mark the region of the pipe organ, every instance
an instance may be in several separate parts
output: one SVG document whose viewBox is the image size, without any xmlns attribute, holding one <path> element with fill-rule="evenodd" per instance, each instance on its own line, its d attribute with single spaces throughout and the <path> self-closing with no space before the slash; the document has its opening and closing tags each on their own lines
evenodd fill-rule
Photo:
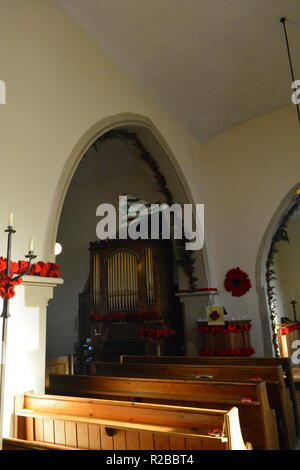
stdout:
<svg viewBox="0 0 300 470">
<path fill-rule="evenodd" d="M 139 328 L 147 326 L 152 328 L 161 327 L 166 325 L 176 330 L 176 345 L 173 353 L 182 354 L 181 344 L 183 344 L 180 305 L 175 296 L 173 251 L 171 242 L 167 240 L 117 240 L 96 241 L 90 244 L 90 271 L 85 291 L 79 296 L 79 340 L 91 337 L 96 360 L 118 360 L 120 354 L 145 354 L 145 341 L 138 336 Z M 166 351 L 171 354 L 172 350 Z"/>
</svg>

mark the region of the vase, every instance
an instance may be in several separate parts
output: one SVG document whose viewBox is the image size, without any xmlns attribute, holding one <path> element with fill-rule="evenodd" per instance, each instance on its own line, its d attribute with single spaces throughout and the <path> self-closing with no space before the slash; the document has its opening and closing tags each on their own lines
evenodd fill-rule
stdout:
<svg viewBox="0 0 300 470">
<path fill-rule="evenodd" d="M 156 344 L 156 356 L 161 356 L 161 345 L 159 341 L 157 341 Z"/>
</svg>

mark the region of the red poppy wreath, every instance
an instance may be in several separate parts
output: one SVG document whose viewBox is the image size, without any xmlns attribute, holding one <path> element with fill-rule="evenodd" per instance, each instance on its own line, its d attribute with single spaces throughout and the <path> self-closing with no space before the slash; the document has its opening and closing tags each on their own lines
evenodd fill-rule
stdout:
<svg viewBox="0 0 300 470">
<path fill-rule="evenodd" d="M 243 296 L 247 292 L 249 291 L 252 286 L 249 278 L 247 273 L 242 270 L 238 267 L 229 270 L 226 275 L 224 283 L 224 286 L 227 291 L 232 293 L 232 296 L 239 297 Z"/>
</svg>

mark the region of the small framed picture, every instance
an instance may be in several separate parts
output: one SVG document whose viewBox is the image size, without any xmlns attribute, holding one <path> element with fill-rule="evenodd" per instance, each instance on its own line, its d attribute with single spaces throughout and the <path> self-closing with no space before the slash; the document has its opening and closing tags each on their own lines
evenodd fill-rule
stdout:
<svg viewBox="0 0 300 470">
<path fill-rule="evenodd" d="M 224 315 L 224 307 L 222 306 L 207 306 L 207 320 L 209 325 L 223 325 L 225 324 Z"/>
</svg>

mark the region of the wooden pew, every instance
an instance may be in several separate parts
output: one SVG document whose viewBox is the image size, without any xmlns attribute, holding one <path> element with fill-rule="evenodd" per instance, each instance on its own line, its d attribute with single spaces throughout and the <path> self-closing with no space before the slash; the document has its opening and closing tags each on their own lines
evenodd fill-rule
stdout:
<svg viewBox="0 0 300 470">
<path fill-rule="evenodd" d="M 293 406 L 293 410 L 297 434 L 300 435 L 300 422 L 298 410 L 297 398 L 293 375 L 293 371 L 290 359 L 285 357 L 281 357 L 277 358 L 273 357 L 215 357 L 193 356 L 130 356 L 124 355 L 120 357 L 121 363 L 140 363 L 147 364 L 145 363 L 164 364 L 168 363 L 171 364 L 190 364 L 213 365 L 213 364 L 220 365 L 230 365 L 243 366 L 252 365 L 269 367 L 270 366 L 281 366 L 284 371 L 286 384 L 289 391 Z"/>
<path fill-rule="evenodd" d="M 55 451 L 68 450 L 80 450 L 73 447 L 63 446 L 41 442 L 24 440 L 23 439 L 7 438 L 3 438 L 3 450 L 21 451 L 26 450 L 47 450 L 47 451 L 51 450 Z"/>
<path fill-rule="evenodd" d="M 89 373 L 97 375 L 104 376 L 127 377 L 178 378 L 201 379 L 201 378 L 230 381 L 233 380 L 254 381 L 258 378 L 266 382 L 269 401 L 271 408 L 275 410 L 278 424 L 278 430 L 282 449 L 294 449 L 297 443 L 297 439 L 292 404 L 290 398 L 289 392 L 285 384 L 284 374 L 281 366 L 271 366 L 267 367 L 261 366 L 207 365 L 158 364 L 110 363 L 92 362 L 89 366 Z"/>
<path fill-rule="evenodd" d="M 45 380 L 45 387 L 47 391 L 47 389 L 49 385 L 49 375 L 52 374 L 73 374 L 74 372 L 74 356 L 72 355 L 64 355 L 66 356 L 62 356 L 51 358 L 46 359 Z"/>
<path fill-rule="evenodd" d="M 15 401 L 15 438 L 23 440 L 45 442 L 82 449 L 107 450 L 242 450 L 251 449 L 251 444 L 244 444 L 239 423 L 238 409 L 234 407 L 229 410 L 215 410 L 141 403 L 134 403 L 119 401 L 25 393 L 17 397 Z"/>
<path fill-rule="evenodd" d="M 62 395 L 102 398 L 109 398 L 115 400 L 123 400 L 139 402 L 156 403 L 214 409 L 223 409 L 228 410 L 233 407 L 238 407 L 243 435 L 255 447 L 267 449 L 279 449 L 276 417 L 269 405 L 265 382 L 254 383 L 244 382 L 207 381 L 195 380 L 139 378 L 88 376 L 73 375 L 75 376 L 50 375 L 50 393 Z"/>
</svg>

